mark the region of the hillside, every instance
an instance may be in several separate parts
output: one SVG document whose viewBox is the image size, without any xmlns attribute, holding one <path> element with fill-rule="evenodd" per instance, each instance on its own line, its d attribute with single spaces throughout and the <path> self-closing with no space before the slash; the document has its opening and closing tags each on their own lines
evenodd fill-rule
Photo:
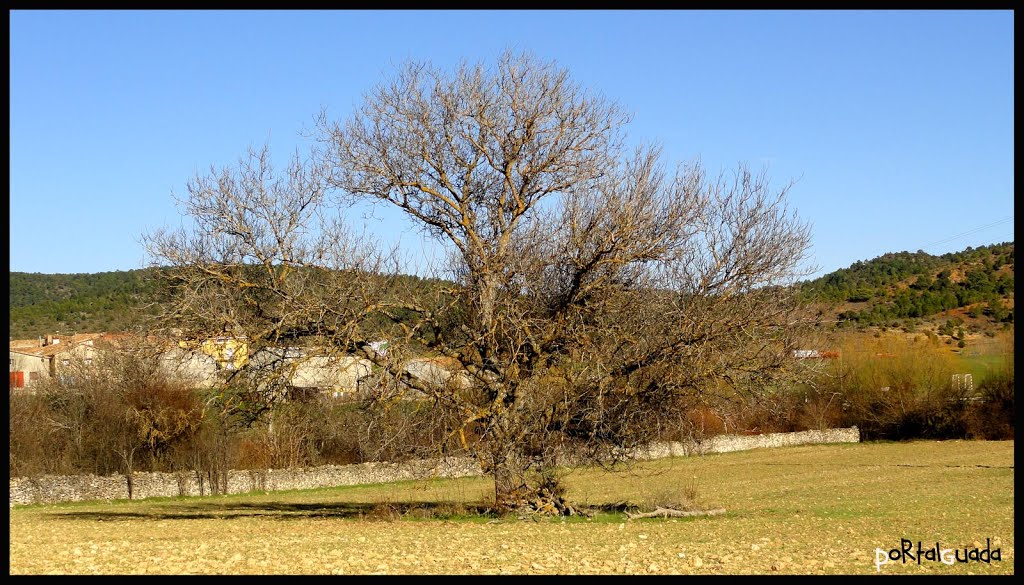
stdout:
<svg viewBox="0 0 1024 585">
<path fill-rule="evenodd" d="M 920 251 L 890 253 L 799 284 L 802 294 L 819 309 L 824 326 L 867 328 L 906 326 L 926 322 L 948 330 L 969 323 L 972 331 L 1010 327 L 1013 321 L 1014 259 L 1014 242 L 1004 242 L 937 256 Z M 10 337 L 29 338 L 56 332 L 64 333 L 130 330 L 140 324 L 155 296 L 150 271 L 145 269 L 91 274 L 47 274 L 10 272 Z"/>
<path fill-rule="evenodd" d="M 128 331 L 144 326 L 146 316 L 157 314 L 157 286 L 153 269 L 142 269 L 89 274 L 51 274 L 10 272 L 10 337 L 17 339 L 29 339 L 53 333 L 70 334 L 84 332 L 103 332 Z M 410 276 L 398 276 L 416 294 L 430 295 L 432 290 L 441 285 L 441 281 Z M 386 329 L 394 324 L 380 322 L 380 328 Z"/>
<path fill-rule="evenodd" d="M 865 262 L 860 262 L 800 285 L 805 298 L 821 308 L 823 320 L 835 322 L 837 326 L 870 327 L 898 326 L 916 322 L 928 322 L 957 327 L 969 318 L 976 328 L 1002 327 L 1013 323 L 1014 269 L 1014 242 L 1006 242 L 935 256 L 922 251 L 890 253 Z"/>
<path fill-rule="evenodd" d="M 139 324 L 153 298 L 153 284 L 148 278 L 148 270 L 132 270 L 87 274 L 50 274 L 10 272 L 10 336 L 14 338 L 30 338 L 54 332 L 68 333 L 130 330 Z"/>
</svg>

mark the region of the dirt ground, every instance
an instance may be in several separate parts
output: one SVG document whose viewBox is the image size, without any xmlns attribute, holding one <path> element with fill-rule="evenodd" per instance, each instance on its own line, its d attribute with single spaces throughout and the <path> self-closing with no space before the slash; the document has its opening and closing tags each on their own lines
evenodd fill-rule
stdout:
<svg viewBox="0 0 1024 585">
<path fill-rule="evenodd" d="M 878 574 L 1013 574 L 1013 442 L 950 442 L 805 446 L 649 462 L 625 475 L 586 471 L 567 476 L 573 499 L 586 503 L 611 502 L 627 496 L 653 503 L 683 486 L 695 486 L 710 501 L 727 509 L 726 515 L 702 518 L 629 520 L 616 514 L 583 519 L 421 518 L 405 509 L 410 503 L 471 502 L 486 499 L 490 485 L 480 478 L 239 496 L 16 507 L 10 510 L 10 574 Z M 927 560 L 876 566 L 876 551 L 898 548 L 903 538 L 928 547 L 938 540 L 942 547 L 1000 550 L 1000 561 L 946 564 Z"/>
</svg>

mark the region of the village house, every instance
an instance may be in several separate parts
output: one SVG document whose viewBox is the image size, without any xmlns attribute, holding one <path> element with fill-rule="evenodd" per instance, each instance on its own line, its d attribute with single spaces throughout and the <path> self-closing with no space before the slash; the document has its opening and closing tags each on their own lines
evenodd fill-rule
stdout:
<svg viewBox="0 0 1024 585">
<path fill-rule="evenodd" d="M 248 340 L 245 336 L 218 336 L 199 340 L 193 339 L 179 339 L 177 343 L 178 348 L 188 353 L 200 352 L 214 359 L 216 370 L 234 371 L 243 367 L 249 359 Z"/>
<path fill-rule="evenodd" d="M 171 341 L 125 333 L 89 333 L 66 336 L 60 335 L 46 335 L 34 340 L 10 340 L 10 389 L 31 388 L 46 380 L 71 375 L 76 367 L 92 367 L 102 351 L 137 350 L 147 347 L 153 350 L 165 372 L 181 379 L 196 387 L 209 387 L 216 378 L 216 373 L 226 363 L 233 366 L 235 362 L 231 358 L 232 350 L 228 350 L 229 357 L 218 362 L 216 356 L 226 353 L 217 351 L 224 346 L 214 342 L 196 351 L 177 347 Z"/>
<path fill-rule="evenodd" d="M 10 389 L 33 387 L 48 379 L 72 373 L 72 363 L 91 366 L 100 351 L 149 348 L 166 374 L 194 388 L 210 388 L 232 373 L 245 368 L 249 375 L 268 379 L 273 375 L 282 374 L 288 377 L 284 385 L 292 395 L 322 394 L 334 398 L 350 396 L 361 391 L 366 383 L 372 383 L 373 366 L 369 359 L 348 355 L 329 355 L 306 348 L 262 348 L 251 355 L 247 339 L 243 337 L 215 337 L 202 340 L 161 339 L 139 336 L 129 333 L 91 333 L 66 336 L 48 335 L 35 340 L 10 340 Z M 468 374 L 451 357 L 412 358 L 402 366 L 405 371 L 428 384 L 469 386 Z M 386 342 L 377 342 L 375 349 L 383 354 Z"/>
<path fill-rule="evenodd" d="M 469 373 L 462 369 L 460 363 L 455 358 L 443 357 L 415 358 L 407 361 L 403 369 L 413 376 L 431 385 L 439 386 L 452 385 L 458 388 L 468 388 L 471 384 Z"/>
<path fill-rule="evenodd" d="M 67 374 L 73 360 L 80 360 L 87 365 L 91 364 L 96 355 L 95 342 L 103 336 L 99 332 L 66 336 L 58 335 L 47 335 L 34 340 L 10 340 L 9 347 L 10 389 L 33 388 L 46 380 Z"/>
<path fill-rule="evenodd" d="M 289 376 L 286 385 L 291 391 L 305 394 L 322 393 L 334 397 L 341 397 L 351 395 L 359 390 L 361 381 L 372 373 L 372 364 L 368 359 L 351 356 L 321 355 L 309 349 L 294 347 L 287 348 L 262 348 L 250 357 L 248 366 L 254 375 L 263 375 L 270 376 L 273 371 Z"/>
<path fill-rule="evenodd" d="M 158 358 L 162 371 L 194 388 L 209 388 L 225 376 L 244 367 L 248 360 L 248 342 L 247 337 L 219 336 L 205 339 L 180 339 L 166 343 L 167 347 L 159 353 Z"/>
<path fill-rule="evenodd" d="M 159 354 L 158 359 L 162 371 L 170 377 L 182 381 L 193 388 L 208 388 L 213 386 L 218 379 L 218 373 L 221 369 L 215 358 L 201 351 L 179 347 L 173 347 Z"/>
</svg>

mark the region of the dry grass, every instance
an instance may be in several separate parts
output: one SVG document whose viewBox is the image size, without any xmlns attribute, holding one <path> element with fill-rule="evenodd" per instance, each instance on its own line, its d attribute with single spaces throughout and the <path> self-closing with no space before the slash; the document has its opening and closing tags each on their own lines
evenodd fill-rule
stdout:
<svg viewBox="0 0 1024 585">
<path fill-rule="evenodd" d="M 935 574 L 1012 574 L 1014 565 L 1013 442 L 950 441 L 807 446 L 655 461 L 618 475 L 589 469 L 568 475 L 570 497 L 582 504 L 693 502 L 725 507 L 728 514 L 708 518 L 627 520 L 623 514 L 602 514 L 591 519 L 545 520 L 491 519 L 470 514 L 486 502 L 492 486 L 484 479 L 472 478 L 241 496 L 17 507 L 10 510 L 10 573 L 15 574 L 486 574 L 490 573 L 627 574 L 875 574 L 875 548 L 897 548 L 901 538 L 959 548 L 987 544 L 1001 549 L 1001 562 L 945 565 L 937 562 L 882 566 L 882 573 Z"/>
</svg>

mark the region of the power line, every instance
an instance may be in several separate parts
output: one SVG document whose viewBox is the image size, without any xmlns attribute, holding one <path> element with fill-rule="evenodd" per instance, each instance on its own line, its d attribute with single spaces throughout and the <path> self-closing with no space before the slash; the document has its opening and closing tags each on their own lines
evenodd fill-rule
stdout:
<svg viewBox="0 0 1024 585">
<path fill-rule="evenodd" d="M 972 234 L 1013 220 L 1013 216 L 1010 216 L 999 220 L 989 224 L 978 227 L 972 229 L 925 245 L 921 249 L 926 249 L 936 245 L 949 242 L 964 236 Z"/>
</svg>

